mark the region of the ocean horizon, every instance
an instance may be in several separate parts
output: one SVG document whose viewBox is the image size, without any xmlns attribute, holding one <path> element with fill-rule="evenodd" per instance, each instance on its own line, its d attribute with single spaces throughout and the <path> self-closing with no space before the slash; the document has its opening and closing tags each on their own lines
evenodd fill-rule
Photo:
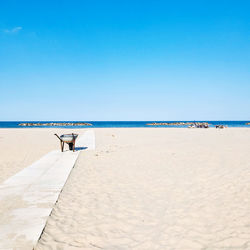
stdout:
<svg viewBox="0 0 250 250">
<path fill-rule="evenodd" d="M 155 125 L 146 125 L 149 123 L 162 123 L 193 122 L 205 122 L 209 123 L 212 127 L 216 125 L 224 125 L 230 127 L 249 127 L 250 129 L 250 125 L 245 124 L 250 122 L 250 121 L 211 121 L 207 120 L 193 121 L 170 121 L 164 120 L 162 121 L 154 120 L 152 121 L 0 121 L 0 128 L 30 128 L 34 127 L 39 128 L 48 128 L 52 127 L 65 128 L 86 128 L 90 127 L 95 128 L 129 128 L 152 127 L 176 127 L 180 128 L 187 127 L 187 125 L 180 126 L 172 125 L 163 125 L 159 126 Z M 19 126 L 20 123 L 68 123 L 66 122 L 73 123 L 90 123 L 93 125 L 91 126 L 29 126 L 25 127 L 23 126 Z"/>
</svg>

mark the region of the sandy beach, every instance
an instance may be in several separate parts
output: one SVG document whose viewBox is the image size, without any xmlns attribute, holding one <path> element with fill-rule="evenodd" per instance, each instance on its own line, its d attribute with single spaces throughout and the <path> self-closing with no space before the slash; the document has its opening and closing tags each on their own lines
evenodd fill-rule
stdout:
<svg viewBox="0 0 250 250">
<path fill-rule="evenodd" d="M 250 249 L 250 219 L 249 215 L 250 207 L 250 129 L 244 128 L 231 128 L 222 130 L 210 129 L 154 128 L 110 128 L 106 129 L 94 129 L 96 136 L 96 151 L 82 151 L 77 162 L 54 208 L 35 250 L 60 249 L 105 249 L 109 250 L 132 249 L 205 249 L 209 250 L 220 249 Z M 0 129 L 1 156 L 0 161 L 0 180 L 3 181 L 51 150 L 59 149 L 59 144 L 54 134 L 64 132 L 69 130 L 47 129 Z M 76 132 L 80 132 L 84 130 L 70 130 Z"/>
<path fill-rule="evenodd" d="M 39 1 L 1 1 L 0 6 L 0 227 L 0 250 L 234 250 L 250 250 L 250 70 L 250 22 L 249 17 L 250 1 L 142 1 L 138 0 L 116 1 Z"/>
<path fill-rule="evenodd" d="M 73 130 L 56 128 L 18 128 L 6 129 L 2 128 L 0 131 L 0 146 L 1 150 L 0 165 L 0 183 L 15 174 L 19 171 L 31 164 L 49 152 L 53 150 L 57 150 L 60 148 L 59 141 L 54 135 L 56 133 L 60 134 L 67 133 L 74 131 L 74 133 L 83 133 L 84 129 L 77 129 Z"/>
<path fill-rule="evenodd" d="M 144 129 L 95 129 L 97 147 L 96 151 L 83 152 L 71 174 L 49 219 L 47 225 L 36 249 L 115 249 L 250 249 L 250 220 L 249 216 L 250 200 L 250 157 L 249 153 L 250 145 L 250 129 L 232 128 L 223 130 L 207 129 Z"/>
</svg>

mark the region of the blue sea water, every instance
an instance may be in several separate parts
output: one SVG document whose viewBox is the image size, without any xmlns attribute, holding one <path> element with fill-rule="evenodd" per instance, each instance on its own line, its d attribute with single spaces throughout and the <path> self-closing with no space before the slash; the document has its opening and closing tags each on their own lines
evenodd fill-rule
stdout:
<svg viewBox="0 0 250 250">
<path fill-rule="evenodd" d="M 181 122 L 179 121 L 3 121 L 1 122 L 0 123 L 0 128 L 26 128 L 24 127 L 19 126 L 18 127 L 19 123 L 26 122 L 31 122 L 35 123 L 39 122 L 43 123 L 56 122 L 84 122 L 91 123 L 93 126 L 90 127 L 95 128 L 129 128 L 150 127 L 188 127 L 186 126 L 149 126 L 145 124 L 155 122 L 159 123 L 162 122 Z M 250 125 L 245 124 L 250 122 L 250 121 L 195 121 L 198 122 L 208 122 L 213 128 L 213 125 L 221 125 L 219 124 L 225 125 L 229 127 L 249 127 L 250 129 Z M 89 126 L 65 126 L 68 128 L 83 128 L 89 127 Z M 183 122 L 194 122 L 192 121 L 180 121 Z M 44 128 L 46 126 L 40 126 Z M 60 127 L 65 127 L 63 126 L 57 126 Z"/>
</svg>

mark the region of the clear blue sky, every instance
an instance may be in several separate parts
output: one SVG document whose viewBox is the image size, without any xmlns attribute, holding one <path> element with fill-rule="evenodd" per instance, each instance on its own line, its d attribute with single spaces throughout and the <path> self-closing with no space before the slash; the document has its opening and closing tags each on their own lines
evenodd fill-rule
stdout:
<svg viewBox="0 0 250 250">
<path fill-rule="evenodd" d="M 250 1 L 211 0 L 183 1 L 152 0 L 130 1 L 88 0 L 48 1 L 44 0 L 16 1 L 0 1 L 0 120 L 207 120 L 250 120 Z"/>
</svg>

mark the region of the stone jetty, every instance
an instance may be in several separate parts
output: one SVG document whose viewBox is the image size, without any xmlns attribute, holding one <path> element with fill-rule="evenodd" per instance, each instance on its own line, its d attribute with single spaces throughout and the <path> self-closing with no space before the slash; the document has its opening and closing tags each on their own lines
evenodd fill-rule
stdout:
<svg viewBox="0 0 250 250">
<path fill-rule="evenodd" d="M 154 126 L 176 126 L 191 125 L 195 123 L 187 122 L 177 122 L 171 123 L 167 122 L 159 123 L 155 122 L 153 123 L 148 123 L 145 125 Z"/>
<path fill-rule="evenodd" d="M 188 126 L 203 127 L 207 127 L 210 125 L 206 122 L 164 122 L 156 123 L 158 122 L 154 122 L 152 123 L 148 123 L 145 125 L 152 126 Z"/>
<path fill-rule="evenodd" d="M 20 126 L 26 127 L 41 126 L 92 126 L 92 124 L 91 123 L 73 122 L 67 122 L 63 123 L 59 122 L 52 122 L 50 123 L 21 123 L 17 125 Z"/>
</svg>

